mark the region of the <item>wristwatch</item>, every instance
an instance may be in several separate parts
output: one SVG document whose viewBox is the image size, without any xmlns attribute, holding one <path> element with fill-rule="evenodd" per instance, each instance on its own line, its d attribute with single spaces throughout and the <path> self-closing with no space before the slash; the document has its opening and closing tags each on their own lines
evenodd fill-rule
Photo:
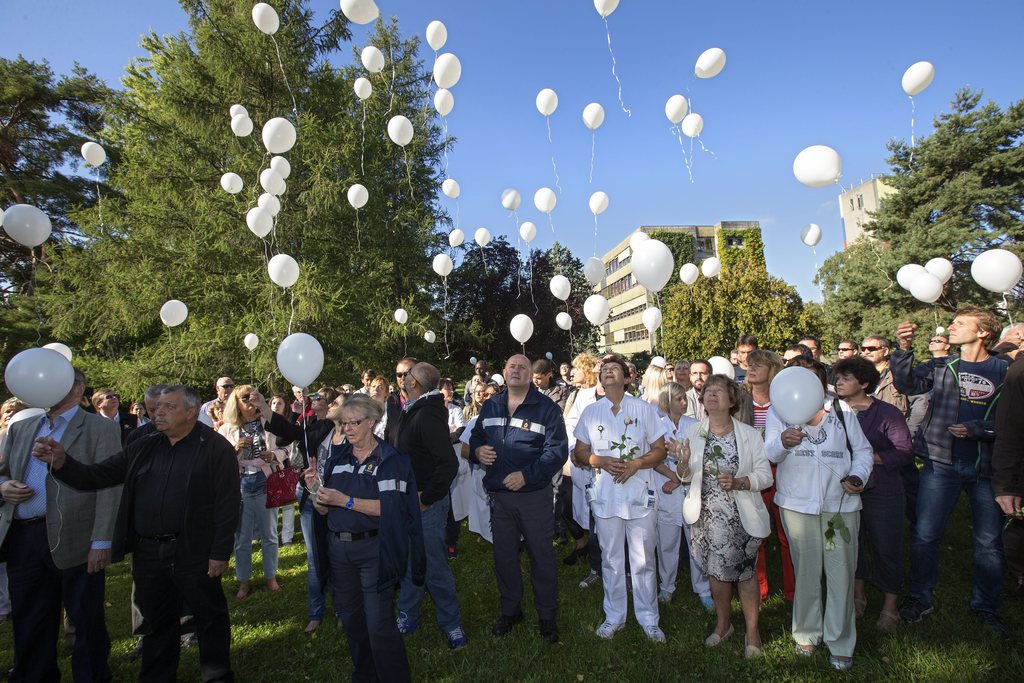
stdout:
<svg viewBox="0 0 1024 683">
<path fill-rule="evenodd" d="M 354 506 L 354 498 L 350 496 L 344 507 L 346 508 L 344 509 L 352 510 Z"/>
</svg>

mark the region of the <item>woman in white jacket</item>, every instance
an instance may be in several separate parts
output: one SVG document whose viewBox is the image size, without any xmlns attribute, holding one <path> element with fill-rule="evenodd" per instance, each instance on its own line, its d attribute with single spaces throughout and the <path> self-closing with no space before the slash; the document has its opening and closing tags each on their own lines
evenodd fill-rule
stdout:
<svg viewBox="0 0 1024 683">
<path fill-rule="evenodd" d="M 793 604 L 792 632 L 798 654 L 811 657 L 820 641 L 830 650 L 830 663 L 838 670 L 851 669 L 856 641 L 856 621 L 853 597 L 861 503 L 859 495 L 870 475 L 873 461 L 872 449 L 861 429 L 856 415 L 846 403 L 828 395 L 826 389 L 826 400 L 821 410 L 805 426 L 784 424 L 773 408 L 768 414 L 764 446 L 769 460 L 777 464 L 775 503 L 780 508 L 796 574 L 796 588 Z M 825 389 L 827 383 L 824 366 L 813 360 L 797 357 L 789 365 L 799 365 L 816 373 Z M 824 613 L 822 609 L 821 577 L 824 571 L 827 592 Z"/>
<path fill-rule="evenodd" d="M 691 525 L 691 551 L 701 569 L 708 575 L 717 618 L 716 630 L 705 640 L 705 646 L 714 647 L 733 634 L 731 615 L 732 582 L 736 582 L 746 627 L 745 658 L 761 656 L 761 644 L 758 626 L 760 595 L 755 566 L 761 542 L 770 532 L 770 521 L 760 491 L 772 485 L 771 467 L 764 454 L 763 442 L 758 431 L 732 417 L 739 407 L 739 390 L 734 381 L 723 375 L 712 375 L 702 389 L 702 402 L 707 415 L 700 423 L 690 426 L 679 457 L 678 472 L 681 480 L 692 482 L 683 505 L 684 520 Z"/>
</svg>

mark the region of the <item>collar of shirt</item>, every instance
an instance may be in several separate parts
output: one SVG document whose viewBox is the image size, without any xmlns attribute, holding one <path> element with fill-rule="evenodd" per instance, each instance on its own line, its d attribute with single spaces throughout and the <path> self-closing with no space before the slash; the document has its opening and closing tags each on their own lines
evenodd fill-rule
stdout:
<svg viewBox="0 0 1024 683">
<path fill-rule="evenodd" d="M 403 410 L 407 412 L 418 402 L 430 396 L 435 395 L 440 395 L 439 391 L 435 389 L 424 394 L 412 400 L 408 400 L 405 404 Z"/>
</svg>

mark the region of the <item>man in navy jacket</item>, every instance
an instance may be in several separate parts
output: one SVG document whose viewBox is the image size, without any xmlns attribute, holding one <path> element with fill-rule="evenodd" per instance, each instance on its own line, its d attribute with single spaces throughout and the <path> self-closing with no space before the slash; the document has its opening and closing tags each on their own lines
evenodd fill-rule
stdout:
<svg viewBox="0 0 1024 683">
<path fill-rule="evenodd" d="M 521 536 L 525 541 L 530 558 L 531 578 L 541 637 L 549 642 L 558 643 L 558 633 L 555 619 L 557 607 L 557 575 L 552 540 L 554 529 L 552 479 L 562 468 L 568 457 L 568 443 L 561 409 L 532 384 L 531 363 L 526 356 L 517 354 L 508 359 L 503 374 L 508 390 L 484 403 L 470 441 L 470 459 L 487 467 L 483 482 L 492 499 L 491 520 L 495 568 L 501 600 L 501 614 L 491 631 L 496 636 L 506 635 L 522 617 L 521 605 L 523 585 L 518 556 Z"/>
</svg>

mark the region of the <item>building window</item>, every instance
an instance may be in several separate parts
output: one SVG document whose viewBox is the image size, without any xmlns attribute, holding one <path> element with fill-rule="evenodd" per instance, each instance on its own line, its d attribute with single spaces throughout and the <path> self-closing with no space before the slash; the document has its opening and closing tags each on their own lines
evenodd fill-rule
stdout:
<svg viewBox="0 0 1024 683">
<path fill-rule="evenodd" d="M 726 237 L 726 243 L 727 247 L 740 249 L 744 248 L 744 239 L 741 237 Z"/>
<path fill-rule="evenodd" d="M 857 208 L 863 210 L 864 206 L 863 195 L 858 193 L 857 198 Z"/>
<path fill-rule="evenodd" d="M 850 204 L 850 208 L 851 212 L 856 210 L 855 201 L 854 203 L 854 198 L 851 197 L 849 200 Z"/>
</svg>

